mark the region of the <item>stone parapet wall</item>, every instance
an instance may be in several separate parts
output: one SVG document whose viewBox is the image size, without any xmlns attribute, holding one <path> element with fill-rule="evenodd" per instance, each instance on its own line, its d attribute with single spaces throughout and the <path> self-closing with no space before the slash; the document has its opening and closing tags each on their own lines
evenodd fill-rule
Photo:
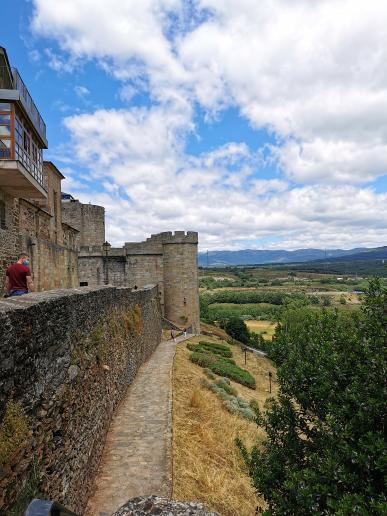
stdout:
<svg viewBox="0 0 387 516">
<path fill-rule="evenodd" d="M 157 287 L 134 291 L 126 288 L 100 287 L 37 293 L 0 302 L 0 507 L 4 514 L 22 514 L 24 505 L 39 493 L 43 498 L 56 499 L 81 515 L 92 488 L 94 477 L 103 448 L 106 434 L 115 408 L 135 376 L 139 367 L 151 354 L 160 342 L 161 320 Z"/>
<path fill-rule="evenodd" d="M 181 244 L 185 243 L 198 244 L 198 233 L 190 231 L 184 232 L 186 231 L 178 231 L 172 232 L 162 232 L 158 234 L 153 234 L 149 239 L 148 237 L 147 242 L 152 242 L 154 243 L 159 242 L 164 244 L 169 243 Z"/>
</svg>

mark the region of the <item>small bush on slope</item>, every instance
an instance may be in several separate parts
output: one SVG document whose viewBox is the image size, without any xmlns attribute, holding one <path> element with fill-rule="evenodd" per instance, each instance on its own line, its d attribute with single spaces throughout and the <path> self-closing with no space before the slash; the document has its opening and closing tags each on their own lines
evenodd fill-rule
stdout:
<svg viewBox="0 0 387 516">
<path fill-rule="evenodd" d="M 202 385 L 218 395 L 222 399 L 224 407 L 231 413 L 236 414 L 242 417 L 251 421 L 254 419 L 254 413 L 249 406 L 249 403 L 243 398 L 239 396 L 236 396 L 236 390 L 231 387 L 222 379 L 215 383 L 208 382 L 208 380 L 204 379 L 202 381 Z"/>
<path fill-rule="evenodd" d="M 233 360 L 207 353 L 194 351 L 190 356 L 190 360 L 196 364 L 209 369 L 214 373 L 231 379 L 252 389 L 256 389 L 256 382 L 254 377 L 247 371 L 237 366 Z"/>
<path fill-rule="evenodd" d="M 190 351 L 194 351 L 206 353 L 211 353 L 222 356 L 228 358 L 232 358 L 232 353 L 230 349 L 226 346 L 220 344 L 201 341 L 199 344 L 187 343 L 187 347 Z"/>
</svg>

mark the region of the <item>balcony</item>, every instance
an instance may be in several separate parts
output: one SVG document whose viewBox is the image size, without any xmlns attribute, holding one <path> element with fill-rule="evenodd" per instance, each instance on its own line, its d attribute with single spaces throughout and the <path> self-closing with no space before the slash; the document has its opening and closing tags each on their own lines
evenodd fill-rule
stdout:
<svg viewBox="0 0 387 516">
<path fill-rule="evenodd" d="M 11 68 L 12 76 L 10 76 L 8 66 L 0 66 L 0 102 L 17 102 L 26 116 L 29 120 L 38 136 L 41 144 L 43 148 L 47 148 L 46 130 L 46 126 L 34 102 L 17 69 L 15 68 Z"/>
<path fill-rule="evenodd" d="M 20 96 L 20 100 L 23 107 L 45 145 L 43 146 L 47 149 L 46 129 L 46 125 L 43 120 L 24 83 L 19 73 L 16 68 L 12 68 L 15 89 L 19 92 Z"/>
<path fill-rule="evenodd" d="M 34 177 L 20 161 L 8 159 L 6 160 L 0 158 L 0 188 L 13 197 L 20 197 L 34 199 L 44 199 L 47 197 L 47 193 L 43 185 L 43 175 Z"/>
<path fill-rule="evenodd" d="M 36 199 L 47 197 L 45 188 L 43 172 L 43 160 L 42 149 L 47 148 L 46 131 L 46 126 L 33 101 L 18 71 L 10 66 L 6 50 L 0 46 L 0 188 L 14 197 L 24 197 Z"/>
</svg>

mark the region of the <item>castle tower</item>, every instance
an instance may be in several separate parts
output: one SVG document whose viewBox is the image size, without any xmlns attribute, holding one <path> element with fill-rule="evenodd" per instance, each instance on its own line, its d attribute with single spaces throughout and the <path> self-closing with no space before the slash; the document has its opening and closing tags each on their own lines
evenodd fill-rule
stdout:
<svg viewBox="0 0 387 516">
<path fill-rule="evenodd" d="M 62 221 L 73 227 L 79 231 L 79 239 L 78 244 L 80 247 L 87 246 L 101 246 L 105 241 L 105 208 L 101 206 L 80 203 L 79 201 L 74 199 L 68 194 L 63 193 L 62 196 Z"/>
<path fill-rule="evenodd" d="M 152 240 L 157 240 L 161 242 L 163 250 L 164 301 L 164 305 L 165 317 L 181 327 L 192 328 L 192 332 L 199 333 L 200 329 L 200 318 L 198 284 L 197 251 L 198 245 L 198 233 L 192 232 L 176 231 L 175 233 L 167 232 L 152 236 Z"/>
</svg>

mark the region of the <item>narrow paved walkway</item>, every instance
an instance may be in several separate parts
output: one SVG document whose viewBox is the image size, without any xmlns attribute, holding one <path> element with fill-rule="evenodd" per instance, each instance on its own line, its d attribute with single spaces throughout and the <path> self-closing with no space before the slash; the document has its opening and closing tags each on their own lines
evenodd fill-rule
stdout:
<svg viewBox="0 0 387 516">
<path fill-rule="evenodd" d="M 104 451 L 97 476 L 94 496 L 90 498 L 86 511 L 86 516 L 109 516 L 131 498 L 151 494 L 170 497 L 172 489 L 172 445 L 171 441 L 172 429 L 172 384 L 171 379 L 173 359 L 177 343 L 186 339 L 182 336 L 175 341 L 162 341 L 148 361 L 140 367 L 136 377 L 118 408 L 108 433 Z"/>
</svg>

